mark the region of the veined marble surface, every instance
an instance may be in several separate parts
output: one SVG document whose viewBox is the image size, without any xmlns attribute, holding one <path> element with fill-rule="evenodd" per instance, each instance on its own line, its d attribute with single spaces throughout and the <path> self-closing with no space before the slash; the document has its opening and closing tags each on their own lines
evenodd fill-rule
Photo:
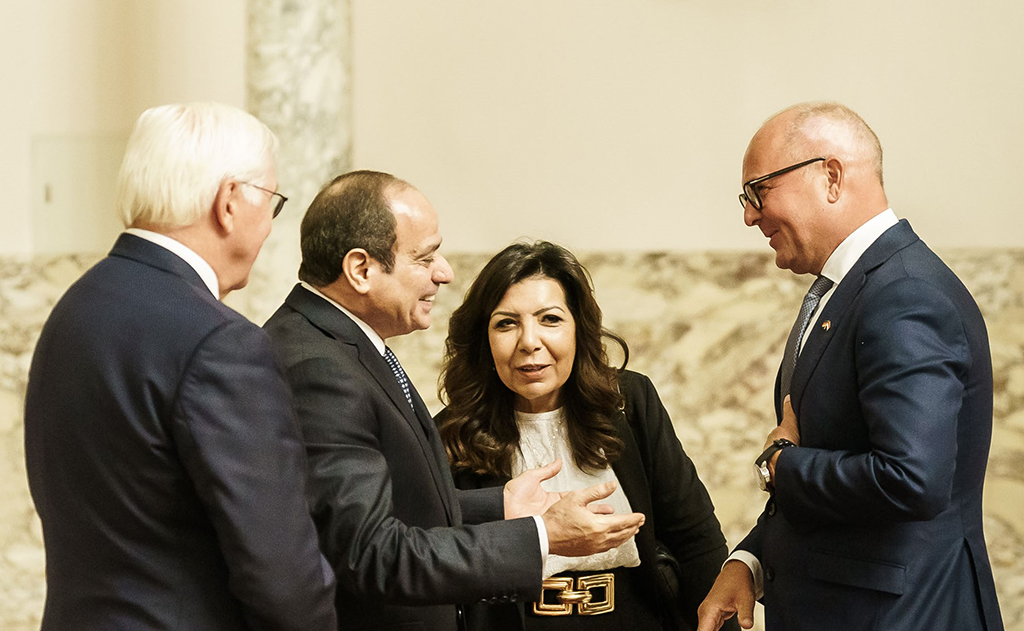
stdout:
<svg viewBox="0 0 1024 631">
<path fill-rule="evenodd" d="M 764 498 L 753 479 L 750 466 L 773 423 L 771 390 L 784 341 L 809 281 L 775 269 L 770 253 L 649 253 L 586 254 L 580 257 L 591 271 L 607 327 L 623 335 L 631 347 L 630 367 L 649 375 L 657 386 L 682 441 L 710 491 L 731 545 L 745 534 L 761 510 Z M 0 628 L 15 631 L 38 629 L 44 595 L 44 556 L 40 529 L 27 491 L 23 446 L 23 398 L 32 349 L 49 310 L 63 292 L 100 255 L 81 255 L 42 259 L 0 259 Z M 991 340 L 995 381 L 994 433 L 985 494 L 985 528 L 1004 620 L 1009 631 L 1024 631 L 1024 249 L 940 252 L 974 294 L 985 316 Z M 439 409 L 435 391 L 447 318 L 488 256 L 451 254 L 450 259 L 457 279 L 437 295 L 432 329 L 389 341 L 431 409 Z M 285 296 L 291 284 L 257 278 L 236 303 L 251 317 L 260 318 L 266 304 Z"/>
</svg>

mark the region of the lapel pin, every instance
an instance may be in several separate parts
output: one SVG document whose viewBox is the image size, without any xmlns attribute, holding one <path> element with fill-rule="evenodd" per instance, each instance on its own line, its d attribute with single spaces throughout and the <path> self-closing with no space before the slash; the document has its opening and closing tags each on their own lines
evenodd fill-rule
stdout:
<svg viewBox="0 0 1024 631">
<path fill-rule="evenodd" d="M 831 320 L 827 320 L 822 323 L 821 328 L 825 331 L 826 331 L 830 330 L 831 326 Z"/>
</svg>

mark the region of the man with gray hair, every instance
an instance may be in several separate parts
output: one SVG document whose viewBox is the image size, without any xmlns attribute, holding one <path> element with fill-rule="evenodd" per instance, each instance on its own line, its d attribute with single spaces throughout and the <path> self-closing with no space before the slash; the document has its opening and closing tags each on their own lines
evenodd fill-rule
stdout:
<svg viewBox="0 0 1024 631">
<path fill-rule="evenodd" d="M 882 151 L 876 135 L 856 113 L 837 103 L 802 103 L 769 118 L 751 140 L 743 160 L 741 201 L 746 225 L 757 228 L 768 238 L 779 268 L 816 276 L 787 341 L 775 389 L 776 426 L 754 464 L 763 489 L 771 495 L 756 525 L 734 551 L 699 610 L 700 631 L 712 631 L 734 615 L 743 628 L 751 628 L 754 599 L 763 597 L 767 631 L 815 631 L 839 629 L 920 630 L 944 629 L 1001 631 L 1002 625 L 982 525 L 982 492 L 992 430 L 993 380 L 986 327 L 974 299 L 955 275 L 889 207 L 882 180 Z"/>
<path fill-rule="evenodd" d="M 45 323 L 33 358 L 26 397 L 25 440 L 30 490 L 42 523 L 46 550 L 47 598 L 41 629 L 335 630 L 334 577 L 318 550 L 315 530 L 304 499 L 304 455 L 287 387 L 261 329 L 218 301 L 230 291 L 245 286 L 252 265 L 286 198 L 277 192 L 274 162 L 277 140 L 266 126 L 244 111 L 215 103 L 158 106 L 142 113 L 130 138 L 119 176 L 118 205 L 127 227 L 107 256 L 70 287 Z"/>
</svg>

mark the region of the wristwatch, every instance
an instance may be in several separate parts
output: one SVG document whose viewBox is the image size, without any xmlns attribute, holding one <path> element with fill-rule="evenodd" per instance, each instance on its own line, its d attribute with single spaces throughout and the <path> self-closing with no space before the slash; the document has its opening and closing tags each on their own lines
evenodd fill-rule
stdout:
<svg viewBox="0 0 1024 631">
<path fill-rule="evenodd" d="M 787 447 L 797 446 L 793 442 L 787 439 L 777 439 L 762 452 L 755 461 L 755 470 L 759 486 L 763 491 L 770 492 L 770 487 L 772 483 L 772 477 L 768 465 L 771 458 L 779 451 Z"/>
</svg>

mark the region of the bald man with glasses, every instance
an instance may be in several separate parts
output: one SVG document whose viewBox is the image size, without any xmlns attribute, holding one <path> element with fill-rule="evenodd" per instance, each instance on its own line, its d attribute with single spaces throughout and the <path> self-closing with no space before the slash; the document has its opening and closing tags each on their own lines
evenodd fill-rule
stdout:
<svg viewBox="0 0 1024 631">
<path fill-rule="evenodd" d="M 755 526 L 729 558 L 700 610 L 700 631 L 713 631 L 735 615 L 743 628 L 751 628 L 754 600 L 763 601 L 767 631 L 986 629 L 1003 629 L 982 527 L 982 489 L 991 439 L 993 379 L 986 327 L 975 301 L 954 274 L 890 208 L 883 188 L 881 147 L 872 129 L 851 109 L 835 103 L 804 103 L 787 109 L 769 119 L 753 137 L 744 156 L 741 200 L 746 225 L 760 229 L 775 252 L 777 267 L 815 276 L 787 340 L 774 394 L 777 425 L 769 434 L 754 469 L 769 499 Z"/>
</svg>

